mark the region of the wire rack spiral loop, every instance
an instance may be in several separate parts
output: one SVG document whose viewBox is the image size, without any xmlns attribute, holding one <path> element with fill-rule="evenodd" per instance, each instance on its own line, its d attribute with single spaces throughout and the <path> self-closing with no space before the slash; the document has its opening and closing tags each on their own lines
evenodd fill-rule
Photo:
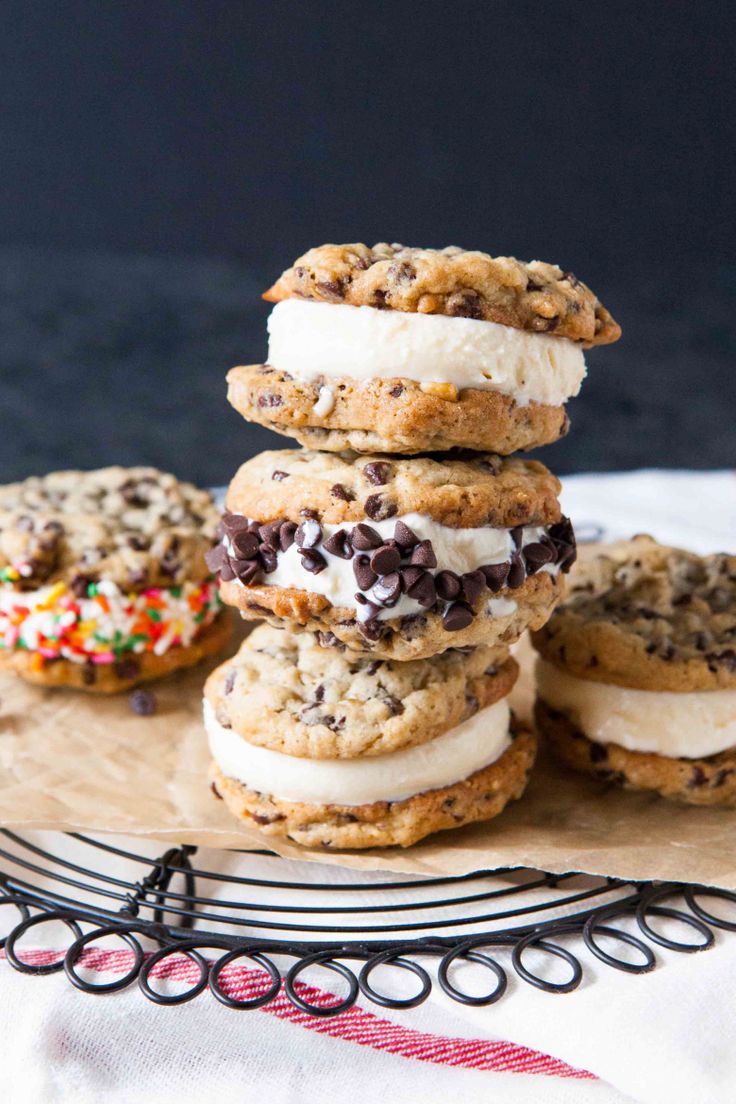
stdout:
<svg viewBox="0 0 736 1104">
<path fill-rule="evenodd" d="M 469 1005 L 491 1005 L 508 993 L 510 977 L 548 993 L 566 994 L 578 987 L 591 964 L 636 975 L 653 970 L 659 953 L 697 953 L 736 930 L 736 891 L 668 883 L 633 883 L 609 878 L 513 869 L 428 878 L 370 876 L 359 881 L 353 872 L 292 864 L 265 851 L 222 853 L 211 860 L 215 866 L 198 865 L 194 846 L 171 847 L 153 858 L 79 833 L 55 837 L 56 847 L 4 830 L 0 832 L 0 907 L 0 920 L 11 929 L 0 938 L 0 946 L 11 967 L 31 976 L 63 972 L 74 987 L 89 994 L 111 994 L 136 984 L 146 1000 L 163 1005 L 183 1004 L 206 993 L 231 1009 L 252 1010 L 285 1000 L 310 1016 L 326 1018 L 346 1012 L 359 998 L 381 1007 L 406 1010 L 425 1002 L 436 984 L 449 999 Z"/>
</svg>

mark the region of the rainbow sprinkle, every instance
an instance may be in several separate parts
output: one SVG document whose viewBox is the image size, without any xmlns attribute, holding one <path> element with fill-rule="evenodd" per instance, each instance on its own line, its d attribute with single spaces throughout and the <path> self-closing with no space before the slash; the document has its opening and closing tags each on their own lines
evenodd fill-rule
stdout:
<svg viewBox="0 0 736 1104">
<path fill-rule="evenodd" d="M 34 662 L 41 664 L 62 658 L 81 663 L 110 664 L 127 654 L 150 652 L 160 656 L 174 646 L 188 644 L 212 622 L 222 607 L 215 581 L 211 580 L 169 588 L 153 587 L 140 592 L 125 592 L 109 581 L 88 584 L 86 596 L 75 595 L 63 581 L 32 591 L 16 590 L 6 568 L 0 577 L 0 614 L 0 649 L 22 648 L 34 652 Z"/>
</svg>

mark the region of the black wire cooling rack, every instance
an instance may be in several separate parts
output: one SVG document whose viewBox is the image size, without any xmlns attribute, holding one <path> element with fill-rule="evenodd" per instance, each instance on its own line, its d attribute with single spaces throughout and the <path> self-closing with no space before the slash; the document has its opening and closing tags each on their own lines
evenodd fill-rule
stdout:
<svg viewBox="0 0 736 1104">
<path fill-rule="evenodd" d="M 265 851 L 199 852 L 193 846 L 177 846 L 154 858 L 82 834 L 51 835 L 56 846 L 5 830 L 0 833 L 0 904 L 13 911 L 10 929 L 1 941 L 9 964 L 21 972 L 39 975 L 63 970 L 72 985 L 88 993 L 108 993 L 137 983 L 146 998 L 160 1004 L 179 1004 L 207 990 L 231 1009 L 255 1009 L 275 1000 L 282 992 L 300 1011 L 324 1018 L 348 1010 L 360 994 L 372 1003 L 396 1009 L 413 1007 L 426 1000 L 435 981 L 452 1000 L 471 1005 L 491 1005 L 505 994 L 510 974 L 548 993 L 568 993 L 582 981 L 586 951 L 612 968 L 636 974 L 650 971 L 656 964 L 654 945 L 687 953 L 711 948 L 715 930 L 736 931 L 736 893 L 694 885 L 631 882 L 573 874 L 555 875 L 526 869 L 484 870 L 456 877 L 355 880 L 355 871 L 330 869 L 329 882 L 322 866 L 287 861 Z M 113 937 L 126 947 L 124 971 L 107 981 L 87 965 L 94 949 Z M 44 924 L 61 924 L 66 934 L 65 956 L 42 960 L 25 951 Z M 417 990 L 408 997 L 379 991 L 377 978 L 389 968 L 411 973 Z M 339 991 L 326 1002 L 300 979 L 314 965 L 328 970 Z M 157 980 L 181 955 L 188 963 L 187 985 L 170 991 Z M 247 965 L 251 981 L 246 993 L 227 981 L 234 968 Z M 473 964 L 473 987 L 458 987 L 459 965 Z M 703 906 L 706 898 L 716 898 L 731 916 L 718 915 Z"/>
</svg>

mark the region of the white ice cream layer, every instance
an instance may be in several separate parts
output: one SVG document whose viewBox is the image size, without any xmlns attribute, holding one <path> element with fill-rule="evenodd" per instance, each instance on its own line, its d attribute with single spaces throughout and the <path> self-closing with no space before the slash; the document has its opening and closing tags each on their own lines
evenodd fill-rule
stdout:
<svg viewBox="0 0 736 1104">
<path fill-rule="evenodd" d="M 549 706 L 569 716 L 579 730 L 592 741 L 603 744 L 613 743 L 635 752 L 652 753 L 672 758 L 704 758 L 736 746 L 736 690 L 669 692 L 630 689 L 574 677 L 543 660 L 537 660 L 537 685 L 539 697 Z"/>
<path fill-rule="evenodd" d="M 510 745 L 509 725 L 510 713 L 507 699 L 502 699 L 442 735 L 421 745 L 380 756 L 344 760 L 312 760 L 294 757 L 250 744 L 231 729 L 226 729 L 217 721 L 212 707 L 205 700 L 204 719 L 212 755 L 223 774 L 242 783 L 252 790 L 285 800 L 314 804 L 364 805 L 379 801 L 399 801 L 424 792 L 452 785 L 496 761 Z"/>
<path fill-rule="evenodd" d="M 425 515 L 412 513 L 380 521 L 366 520 L 384 539 L 392 538 L 397 521 L 401 521 L 410 528 L 419 539 L 431 541 L 437 564 L 436 572 L 450 570 L 460 575 L 473 571 L 481 566 L 508 562 L 515 548 L 510 530 L 490 527 L 457 528 L 441 525 Z M 297 544 L 292 544 L 287 551 L 278 553 L 276 570 L 264 575 L 266 585 L 295 588 L 322 595 L 328 599 L 332 606 L 356 610 L 358 617 L 365 616 L 366 607 L 356 602 L 355 596 L 359 589 L 352 562 L 330 553 L 324 547 L 324 541 L 339 530 L 352 530 L 353 523 L 321 525 L 323 538 L 317 549 L 327 559 L 327 567 L 315 575 L 304 568 Z M 424 608 L 414 599 L 403 593 L 394 606 L 380 609 L 378 619 L 393 619 L 422 612 Z M 516 611 L 517 603 L 508 597 L 488 597 L 487 607 L 495 618 L 508 616 Z M 544 527 L 524 527 L 521 544 L 536 542 L 547 532 Z M 559 565 L 544 565 L 539 571 L 554 575 L 559 571 Z M 237 553 L 227 541 L 226 548 L 231 555 Z"/>
<path fill-rule="evenodd" d="M 277 304 L 268 319 L 269 342 L 268 364 L 304 382 L 345 377 L 360 381 L 401 378 L 421 383 L 451 383 L 461 391 L 467 388 L 493 390 L 512 397 L 520 406 L 533 402 L 559 406 L 578 393 L 586 371 L 583 351 L 569 339 L 534 333 L 482 320 L 287 299 Z"/>
</svg>

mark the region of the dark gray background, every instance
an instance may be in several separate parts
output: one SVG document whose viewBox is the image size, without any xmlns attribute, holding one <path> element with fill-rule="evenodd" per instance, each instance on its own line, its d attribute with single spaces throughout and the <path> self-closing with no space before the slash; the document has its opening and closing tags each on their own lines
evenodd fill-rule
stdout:
<svg viewBox="0 0 736 1104">
<path fill-rule="evenodd" d="M 625 328 L 619 345 L 591 352 L 584 393 L 571 405 L 572 433 L 543 455 L 560 472 L 653 465 L 706 467 L 736 464 L 734 164 L 736 110 L 733 7 L 730 3 L 624 2 L 333 3 L 143 2 L 96 3 L 11 0 L 0 6 L 0 403 L 0 475 L 6 480 L 53 467 L 150 462 L 203 482 L 225 482 L 242 459 L 263 447 L 289 443 L 244 423 L 224 402 L 224 373 L 230 365 L 263 357 L 267 308 L 258 295 L 299 252 L 320 241 L 395 240 L 424 245 L 458 244 L 558 262 L 590 283 Z"/>
</svg>

